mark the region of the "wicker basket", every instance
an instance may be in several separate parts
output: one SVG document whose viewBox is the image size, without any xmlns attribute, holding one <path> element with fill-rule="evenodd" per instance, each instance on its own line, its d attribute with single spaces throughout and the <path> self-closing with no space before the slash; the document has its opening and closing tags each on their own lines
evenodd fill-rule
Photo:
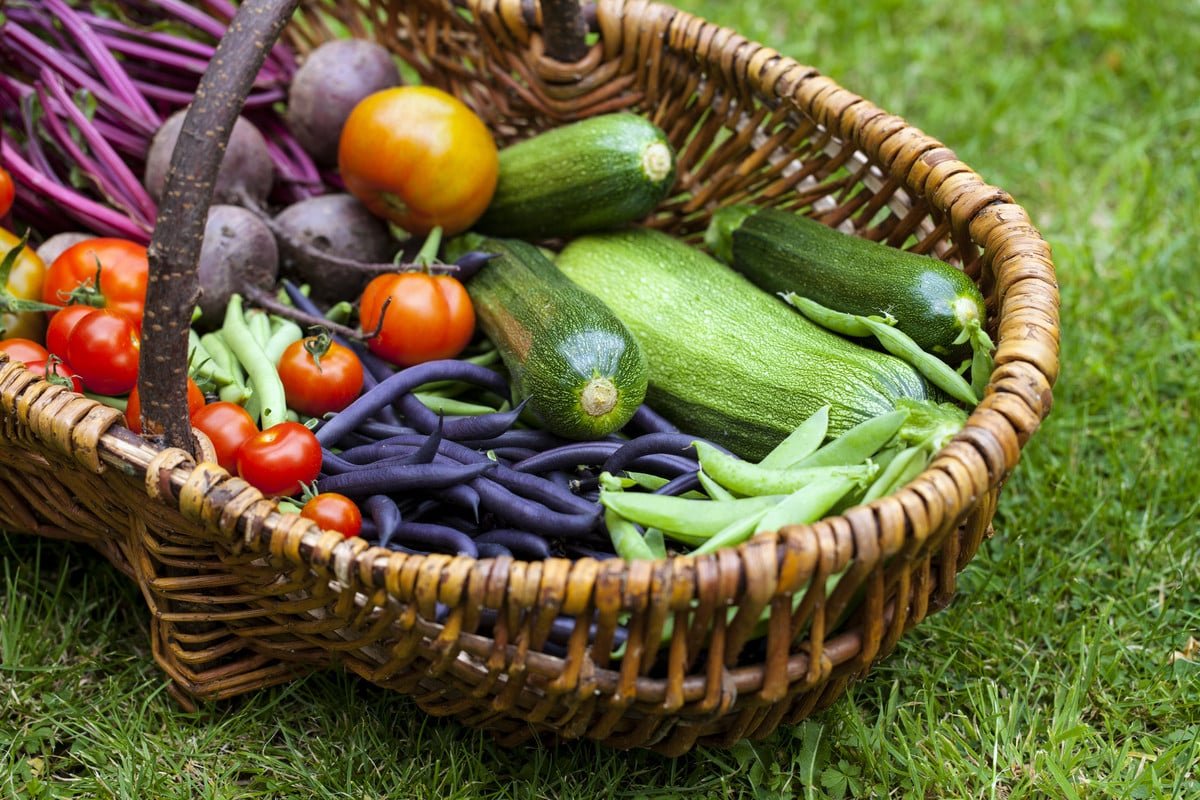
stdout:
<svg viewBox="0 0 1200 800">
<path fill-rule="evenodd" d="M 157 448 L 123 428 L 121 414 L 34 377 L 17 364 L 0 362 L 0 513 L 10 529 L 88 542 L 139 583 L 152 614 L 153 652 L 181 700 L 225 698 L 338 664 L 383 687 L 411 694 L 421 709 L 495 731 L 508 744 L 544 733 L 680 754 L 699 744 L 728 746 L 744 737 L 762 737 L 833 702 L 926 615 L 948 604 L 958 573 L 988 534 L 1001 486 L 1048 409 L 1058 368 L 1058 296 L 1049 249 L 1023 210 L 1003 190 L 987 185 L 947 147 L 804 65 L 668 5 L 602 0 L 590 20 L 600 36 L 574 64 L 547 56 L 535 5 L 517 0 L 339 2 L 307 0 L 285 35 L 302 52 L 331 36 L 333 18 L 356 36 L 374 35 L 416 68 L 424 81 L 446 88 L 475 107 L 504 143 L 572 119 L 628 107 L 650 117 L 667 131 L 679 154 L 679 184 L 647 223 L 697 242 L 711 212 L 727 203 L 750 201 L 803 211 L 827 224 L 956 263 L 979 283 L 987 299 L 997 365 L 984 398 L 963 430 L 913 483 L 896 494 L 810 526 L 790 527 L 712 556 L 637 563 L 555 560 L 540 563 L 399 554 L 322 532 L 210 463 L 196 464 L 184 450 Z M 577 622 L 563 654 L 545 647 L 552 621 L 561 614 Z M 610 659 L 614 628 L 627 618 L 628 646 L 621 661 Z M 763 610 L 770 610 L 765 639 L 750 635 Z M 666 644 L 657 645 L 669 618 L 674 628 Z"/>
</svg>

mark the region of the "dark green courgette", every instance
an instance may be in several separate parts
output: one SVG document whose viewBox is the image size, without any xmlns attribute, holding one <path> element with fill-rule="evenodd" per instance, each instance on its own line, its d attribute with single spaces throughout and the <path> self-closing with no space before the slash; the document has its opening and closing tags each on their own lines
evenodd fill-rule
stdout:
<svg viewBox="0 0 1200 800">
<path fill-rule="evenodd" d="M 985 304 L 979 289 L 962 271 L 938 259 L 911 253 L 837 231 L 806 217 L 774 209 L 733 206 L 716 212 L 705 237 L 710 250 L 762 289 L 772 293 L 794 292 L 837 311 L 864 316 L 891 314 L 897 328 L 913 339 L 923 350 L 944 355 L 958 352 L 972 331 L 985 320 Z"/>
<path fill-rule="evenodd" d="M 532 245 L 516 240 L 471 237 L 471 248 L 497 254 L 467 285 L 480 327 L 497 348 L 510 374 L 513 388 L 548 430 L 565 437 L 580 439 L 599 438 L 624 426 L 642 402 L 647 388 L 647 362 L 638 343 L 618 318 L 596 297 L 572 283 Z"/>
<path fill-rule="evenodd" d="M 486 212 L 474 228 L 490 235 L 523 238 L 553 238 L 614 227 L 647 216 L 669 191 L 675 178 L 674 156 L 663 132 L 649 120 L 630 113 L 616 113 L 599 116 L 549 130 L 532 138 L 504 148 L 499 155 L 499 176 L 496 191 Z"/>
</svg>

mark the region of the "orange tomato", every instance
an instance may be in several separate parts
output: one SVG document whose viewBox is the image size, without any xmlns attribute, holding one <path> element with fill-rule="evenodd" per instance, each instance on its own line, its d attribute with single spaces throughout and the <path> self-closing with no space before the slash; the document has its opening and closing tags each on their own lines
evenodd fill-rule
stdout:
<svg viewBox="0 0 1200 800">
<path fill-rule="evenodd" d="M 464 286 L 453 276 L 408 272 L 381 275 L 373 279 L 365 289 L 360 301 L 360 319 L 369 349 L 378 356 L 400 366 L 410 366 L 428 361 L 455 357 L 466 347 L 474 334 L 475 316 L 473 306 Z M 384 303 L 390 299 L 390 303 L 384 312 Z"/>
<path fill-rule="evenodd" d="M 15 198 L 15 186 L 10 174 L 2 167 L 0 167 L 0 218 L 6 217 L 11 208 Z"/>
<path fill-rule="evenodd" d="M 427 86 L 406 86 L 383 90 L 365 98 L 352 111 L 342 131 L 339 146 L 339 170 L 348 190 L 377 215 L 389 220 L 415 235 L 424 235 L 439 225 L 448 236 L 466 230 L 484 213 L 495 191 L 498 173 L 498 153 L 493 137 L 482 120 L 467 106 L 446 92 Z"/>
</svg>

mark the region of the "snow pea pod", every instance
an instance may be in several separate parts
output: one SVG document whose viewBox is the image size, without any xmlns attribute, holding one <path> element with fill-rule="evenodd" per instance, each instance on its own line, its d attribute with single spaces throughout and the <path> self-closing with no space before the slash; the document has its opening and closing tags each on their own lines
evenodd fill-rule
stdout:
<svg viewBox="0 0 1200 800">
<path fill-rule="evenodd" d="M 759 462 L 759 466 L 767 468 L 783 468 L 791 466 L 802 459 L 812 454 L 822 443 L 828 431 L 830 406 L 826 405 L 817 410 Z"/>
<path fill-rule="evenodd" d="M 902 409 L 898 409 L 869 419 L 857 425 L 821 447 L 810 455 L 793 465 L 795 468 L 854 464 L 860 464 L 883 448 L 899 431 L 909 416 L 909 411 Z"/>
<path fill-rule="evenodd" d="M 849 466 L 832 465 L 812 467 L 792 467 L 785 469 L 770 469 L 718 451 L 701 441 L 696 441 L 695 445 L 703 470 L 720 485 L 733 492 L 747 496 L 789 494 L 817 480 L 834 477 L 842 477 L 854 480 L 868 480 L 875 471 L 874 465 L 864 464 Z"/>
<path fill-rule="evenodd" d="M 642 534 L 634 524 L 609 509 L 605 513 L 605 524 L 607 528 L 616 554 L 626 561 L 643 560 L 654 560 L 654 554 L 647 545 Z"/>
<path fill-rule="evenodd" d="M 709 500 L 682 498 L 642 493 L 602 490 L 600 496 L 601 504 L 623 517 L 645 527 L 656 527 L 673 538 L 686 544 L 697 546 L 736 521 L 772 507 L 783 499 L 782 495 L 742 498 L 716 503 Z"/>
</svg>

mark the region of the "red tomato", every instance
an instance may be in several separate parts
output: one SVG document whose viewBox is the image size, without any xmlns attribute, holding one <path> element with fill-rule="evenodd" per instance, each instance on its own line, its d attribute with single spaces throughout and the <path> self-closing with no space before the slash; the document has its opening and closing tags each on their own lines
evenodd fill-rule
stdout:
<svg viewBox="0 0 1200 800">
<path fill-rule="evenodd" d="M 138 434 L 142 433 L 140 410 L 140 398 L 136 384 L 128 396 L 125 415 L 127 428 Z M 199 409 L 205 406 L 205 398 L 203 393 L 191 378 L 188 378 L 187 397 L 189 418 Z"/>
<path fill-rule="evenodd" d="M 10 174 L 2 167 L 0 167 L 0 218 L 5 217 L 11 209 L 15 198 L 15 186 Z"/>
<path fill-rule="evenodd" d="M 29 362 L 44 361 L 49 357 L 48 350 L 36 342 L 25 338 L 13 338 L 11 339 L 0 340 L 0 353 L 8 354 L 11 360 L 24 362 L 28 366 Z"/>
<path fill-rule="evenodd" d="M 353 109 L 342 130 L 339 142 L 339 170 L 348 190 L 377 215 L 390 220 L 414 235 L 423 235 L 440 225 L 448 236 L 468 229 L 482 214 L 490 202 L 497 183 L 499 165 L 496 144 L 486 125 L 468 106 L 446 92 L 428 86 L 407 86 L 383 90 L 365 98 Z"/>
<path fill-rule="evenodd" d="M 26 362 L 25 366 L 28 371 L 46 378 L 53 383 L 58 383 L 66 386 L 77 393 L 83 393 L 83 386 L 78 376 L 69 364 L 52 355 L 48 360 Z M 47 368 L 50 373 L 47 377 Z"/>
<path fill-rule="evenodd" d="M 306 502 L 299 515 L 315 522 L 324 530 L 338 531 L 348 538 L 359 535 L 362 528 L 362 518 L 360 508 L 349 498 L 341 494 L 328 492 L 315 495 Z"/>
<path fill-rule="evenodd" d="M 361 328 L 369 335 L 378 329 L 379 333 L 366 341 L 372 352 L 400 366 L 409 366 L 437 359 L 452 358 L 458 355 L 471 340 L 475 327 L 475 312 L 465 288 L 456 278 L 446 275 L 434 276 L 419 271 L 381 275 L 373 279 L 364 290 L 360 303 Z M 391 302 L 384 313 L 383 305 L 390 298 Z M 381 313 L 384 321 L 380 327 Z"/>
<path fill-rule="evenodd" d="M 291 496 L 297 494 L 305 483 L 313 482 L 319 474 L 322 461 L 321 445 L 313 433 L 303 425 L 293 422 L 282 422 L 253 436 L 242 445 L 237 456 L 238 475 L 267 495 Z"/>
<path fill-rule="evenodd" d="M 288 406 L 302 414 L 319 418 L 327 413 L 341 411 L 358 397 L 363 383 L 363 368 L 357 355 L 349 348 L 329 340 L 328 336 L 314 336 L 297 341 L 286 348 L 277 366 L 279 375 L 284 387 Z"/>
<path fill-rule="evenodd" d="M 96 310 L 94 307 L 86 305 L 69 305 L 54 314 L 46 330 L 46 346 L 48 351 L 65 358 L 67 354 L 67 343 L 71 332 L 80 319 Z"/>
<path fill-rule="evenodd" d="M 243 444 L 260 432 L 250 415 L 242 406 L 229 402 L 222 401 L 203 406 L 192 413 L 191 420 L 193 427 L 206 434 L 213 444 L 220 466 L 233 475 L 238 473 L 237 456 Z"/>
<path fill-rule="evenodd" d="M 148 280 L 148 262 L 146 248 L 134 242 L 113 238 L 96 238 L 81 242 L 67 249 L 51 264 L 46 274 L 42 289 L 43 302 L 61 305 L 67 304 L 72 294 L 83 287 L 94 292 L 96 288 L 96 275 L 99 267 L 99 294 L 103 297 L 97 303 L 105 308 L 121 311 L 128 315 L 140 329 Z"/>
<path fill-rule="evenodd" d="M 114 396 L 127 394 L 136 386 L 140 351 L 140 338 L 134 324 L 124 314 L 104 309 L 94 309 L 91 313 L 79 320 L 68 338 L 67 361 L 78 366 L 77 371 L 88 389 L 99 394 Z"/>
</svg>

